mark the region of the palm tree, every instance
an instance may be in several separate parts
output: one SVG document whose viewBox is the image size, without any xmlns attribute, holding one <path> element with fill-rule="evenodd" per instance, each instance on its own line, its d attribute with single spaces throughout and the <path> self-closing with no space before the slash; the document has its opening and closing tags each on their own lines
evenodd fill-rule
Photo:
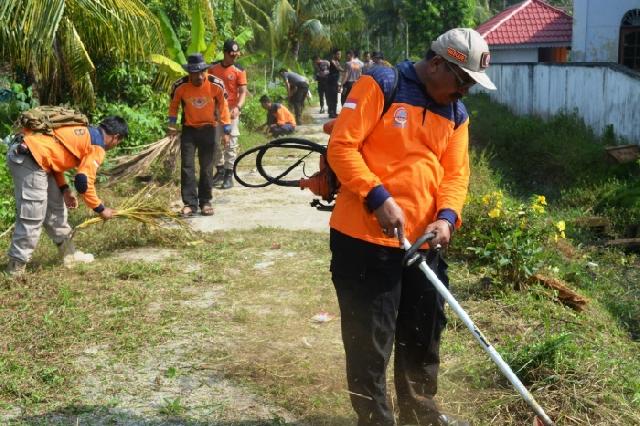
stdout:
<svg viewBox="0 0 640 426">
<path fill-rule="evenodd" d="M 21 71 L 31 78 L 41 103 L 57 104 L 65 99 L 65 93 L 69 93 L 75 104 L 90 108 L 95 104 L 94 80 L 96 59 L 119 61 L 128 60 L 139 61 L 152 52 L 164 52 L 163 41 L 156 36 L 159 31 L 158 21 L 140 0 L 3 0 L 0 4 L 0 53 L 9 60 L 12 69 Z"/>
</svg>

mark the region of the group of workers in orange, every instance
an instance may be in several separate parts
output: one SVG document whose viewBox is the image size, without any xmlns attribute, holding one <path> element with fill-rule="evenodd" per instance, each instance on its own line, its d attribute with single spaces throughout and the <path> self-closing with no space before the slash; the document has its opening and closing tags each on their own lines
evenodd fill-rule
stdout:
<svg viewBox="0 0 640 426">
<path fill-rule="evenodd" d="M 434 401 L 438 379 L 440 338 L 446 323 L 443 298 L 426 283 L 419 270 L 403 266 L 404 251 L 398 241 L 406 237 L 412 242 L 428 232 L 436 233 L 430 247 L 446 247 L 460 223 L 469 180 L 469 115 L 460 99 L 477 83 L 492 91 L 496 89 L 486 73 L 491 58 L 486 41 L 473 29 L 457 28 L 439 35 L 419 62 L 404 61 L 396 66 L 371 66 L 354 83 L 333 126 L 328 147 L 328 161 L 341 184 L 330 221 L 331 274 L 340 309 L 347 378 L 352 405 L 358 417 L 358 425 L 396 425 L 396 420 L 386 392 L 386 368 L 394 349 L 394 375 L 399 423 L 409 424 L 462 426 L 469 423 L 442 413 Z M 51 137 L 28 134 L 10 149 L 8 160 L 16 189 L 17 211 L 16 227 L 9 252 L 9 272 L 22 272 L 37 242 L 42 224 L 54 241 L 62 246 L 70 234 L 65 207 L 78 205 L 61 173 L 76 166 L 75 186 L 90 207 L 107 220 L 113 214 L 94 194 L 95 171 L 104 158 L 104 151 L 117 145 L 129 133 L 125 122 L 117 117 L 108 117 L 97 127 L 68 127 L 55 134 L 63 142 L 59 144 Z M 169 132 L 175 134 L 178 108 L 183 107 L 181 150 L 181 192 L 186 216 L 200 209 L 203 215 L 212 214 L 211 191 L 216 136 L 222 139 L 224 150 L 216 165 L 224 186 L 231 175 L 231 159 L 237 154 L 237 121 L 245 101 L 247 80 L 244 71 L 234 63 L 240 49 L 232 39 L 224 43 L 224 59 L 212 67 L 198 54 L 189 56 L 185 68 L 190 74 L 174 84 L 169 112 Z M 297 120 L 285 107 L 264 96 L 259 100 L 267 112 L 270 133 L 278 135 L 293 131 Z M 426 261 L 444 284 L 448 285 L 447 266 L 439 249 L 425 250 Z M 201 175 L 196 186 L 194 160 L 197 149 Z M 295 76 L 285 76 L 289 83 L 305 90 Z M 334 102 L 330 103 L 329 114 L 335 115 Z"/>
</svg>

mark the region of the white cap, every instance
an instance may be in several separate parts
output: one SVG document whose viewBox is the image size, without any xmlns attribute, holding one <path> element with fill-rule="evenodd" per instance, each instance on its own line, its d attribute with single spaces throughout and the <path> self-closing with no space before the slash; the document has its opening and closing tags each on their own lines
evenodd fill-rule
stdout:
<svg viewBox="0 0 640 426">
<path fill-rule="evenodd" d="M 431 45 L 431 49 L 446 60 L 457 65 L 479 84 L 490 90 L 496 90 L 496 87 L 489 78 L 485 71 L 489 67 L 490 59 L 490 53 L 489 48 L 486 42 L 478 32 L 469 28 L 456 28 L 446 32 L 438 37 Z"/>
</svg>

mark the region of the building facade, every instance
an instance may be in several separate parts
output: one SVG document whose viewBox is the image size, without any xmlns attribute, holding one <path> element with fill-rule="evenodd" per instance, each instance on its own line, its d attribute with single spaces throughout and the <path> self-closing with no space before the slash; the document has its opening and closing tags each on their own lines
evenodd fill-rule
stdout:
<svg viewBox="0 0 640 426">
<path fill-rule="evenodd" d="M 613 1 L 595 0 L 575 0 L 573 12 L 573 36 L 571 58 L 571 62 L 612 62 L 621 64 L 640 72 L 640 0 L 617 0 Z"/>
</svg>

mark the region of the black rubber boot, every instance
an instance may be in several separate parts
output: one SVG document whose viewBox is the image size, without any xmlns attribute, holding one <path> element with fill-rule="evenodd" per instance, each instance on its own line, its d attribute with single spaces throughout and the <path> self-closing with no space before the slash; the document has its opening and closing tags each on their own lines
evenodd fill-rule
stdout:
<svg viewBox="0 0 640 426">
<path fill-rule="evenodd" d="M 212 186 L 215 186 L 223 182 L 224 176 L 224 171 L 225 171 L 223 166 L 216 166 L 217 171 L 216 172 L 212 179 Z"/>
<path fill-rule="evenodd" d="M 221 189 L 228 189 L 232 188 L 234 184 L 233 181 L 233 170 L 229 169 L 225 169 L 224 172 L 224 178 L 223 182 L 221 186 Z"/>
</svg>

